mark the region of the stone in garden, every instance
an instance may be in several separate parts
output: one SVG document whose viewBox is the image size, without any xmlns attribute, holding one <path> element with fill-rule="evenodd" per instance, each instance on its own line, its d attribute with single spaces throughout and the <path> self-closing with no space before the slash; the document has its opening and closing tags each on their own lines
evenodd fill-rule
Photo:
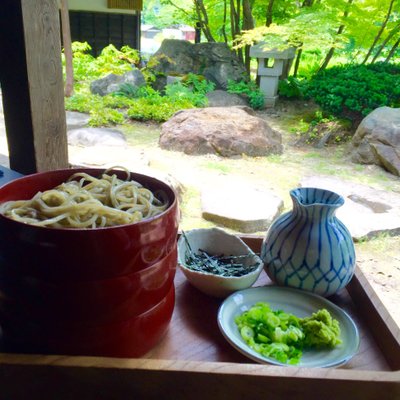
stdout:
<svg viewBox="0 0 400 400">
<path fill-rule="evenodd" d="M 215 154 L 225 157 L 229 157 L 245 155 L 256 157 L 282 153 L 282 141 L 281 134 L 270 127 L 266 121 L 254 115 L 254 111 L 247 107 L 207 107 L 209 108 L 181 110 L 166 122 L 162 126 L 159 142 L 160 147 L 167 150 L 180 151 L 190 155 L 209 154 Z"/>
<path fill-rule="evenodd" d="M 123 147 L 127 146 L 127 142 L 124 134 L 120 131 L 115 129 L 105 128 L 80 128 L 68 131 L 68 144 L 72 146 L 78 146 L 89 147 L 101 145 L 102 146 L 114 146 Z"/>
<path fill-rule="evenodd" d="M 154 56 L 157 61 L 157 65 L 152 69 L 163 76 L 180 74 L 183 75 L 190 73 L 201 75 L 216 84 L 216 89 L 226 89 L 229 80 L 237 81 L 246 79 L 246 72 L 245 68 L 239 60 L 236 54 L 224 43 L 209 43 L 207 42 L 194 44 L 188 41 L 172 39 L 165 39 L 157 51 Z"/>
<path fill-rule="evenodd" d="M 218 89 L 220 90 L 215 90 L 210 92 L 206 94 L 208 101 L 208 107 L 219 107 L 240 106 L 248 106 L 246 99 L 239 95 L 234 93 L 229 93 L 226 91 Z"/>
<path fill-rule="evenodd" d="M 213 187 L 207 186 L 202 192 L 201 198 L 202 204 L 202 217 L 219 225 L 244 233 L 265 232 L 271 224 L 274 219 L 282 212 L 283 206 L 283 201 L 278 197 L 268 190 L 255 188 L 242 182 L 237 182 L 229 178 L 229 183 Z"/>
<path fill-rule="evenodd" d="M 67 130 L 69 130 L 86 127 L 88 123 L 90 118 L 89 114 L 78 112 L 70 111 L 66 111 L 66 118 Z"/>
<path fill-rule="evenodd" d="M 314 176 L 306 178 L 301 181 L 300 186 L 305 187 L 314 187 L 321 188 L 333 191 L 344 197 L 345 202 L 343 206 L 338 209 L 336 215 L 346 226 L 349 230 L 354 240 L 371 238 L 383 233 L 387 233 L 393 235 L 400 235 L 400 194 L 382 190 L 378 190 L 368 186 L 338 179 Z"/>
<path fill-rule="evenodd" d="M 400 108 L 381 107 L 376 109 L 366 116 L 360 124 L 352 140 L 353 151 L 352 152 L 352 161 L 364 164 L 375 164 L 382 167 L 388 171 L 395 175 L 400 176 Z"/>
<path fill-rule="evenodd" d="M 141 71 L 134 67 L 131 71 L 129 71 L 122 75 L 110 74 L 103 78 L 93 81 L 90 85 L 90 89 L 93 94 L 99 94 L 100 96 L 104 96 L 113 92 L 120 90 L 120 86 L 125 83 L 127 83 L 135 87 L 140 87 L 145 85 L 146 83 L 145 79 Z"/>
</svg>

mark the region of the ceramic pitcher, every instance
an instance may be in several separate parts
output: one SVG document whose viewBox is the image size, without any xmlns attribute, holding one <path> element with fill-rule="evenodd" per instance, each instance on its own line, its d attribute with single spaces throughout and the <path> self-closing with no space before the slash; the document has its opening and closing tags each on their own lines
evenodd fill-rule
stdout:
<svg viewBox="0 0 400 400">
<path fill-rule="evenodd" d="M 344 204 L 344 198 L 338 194 L 327 190 L 316 188 L 298 188 L 289 192 L 293 203 L 293 209 L 277 218 L 270 227 L 262 244 L 261 257 L 264 263 L 264 267 L 269 277 L 279 285 L 289 286 L 313 292 L 322 296 L 330 296 L 346 286 L 353 276 L 355 267 L 355 251 L 353 241 L 350 233 L 343 223 L 335 216 L 336 210 Z"/>
</svg>

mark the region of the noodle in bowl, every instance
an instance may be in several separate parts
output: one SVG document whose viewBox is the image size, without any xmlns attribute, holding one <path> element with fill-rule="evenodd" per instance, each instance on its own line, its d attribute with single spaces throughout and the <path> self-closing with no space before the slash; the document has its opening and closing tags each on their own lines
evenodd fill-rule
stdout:
<svg viewBox="0 0 400 400">
<path fill-rule="evenodd" d="M 8 267 L 17 269 L 28 275 L 54 282 L 95 280 L 125 275 L 146 268 L 164 257 L 176 244 L 178 225 L 178 208 L 176 194 L 166 183 L 148 176 L 132 173 L 130 178 L 151 192 L 166 204 L 165 209 L 154 215 L 129 223 L 93 228 L 77 227 L 73 229 L 59 226 L 53 227 L 34 225 L 0 214 L 0 255 L 4 264 Z M 40 192 L 51 190 L 65 182 L 75 174 L 86 174 L 93 177 L 100 177 L 104 169 L 87 169 L 83 168 L 51 171 L 25 176 L 9 183 L 0 188 L 0 204 L 12 201 L 24 201 L 31 200 Z M 117 170 L 112 172 L 120 179 L 124 180 L 127 172 Z"/>
<path fill-rule="evenodd" d="M 168 199 L 161 200 L 151 191 L 138 182 L 130 179 L 131 173 L 123 168 L 127 179 L 120 179 L 112 169 L 105 170 L 98 178 L 85 172 L 75 172 L 66 181 L 51 189 L 36 193 L 31 200 L 10 200 L 0 205 L 0 213 L 17 221 L 38 226 L 43 226 L 61 228 L 95 228 L 122 225 L 136 222 L 153 217 L 163 212 L 168 207 Z M 161 197 L 165 197 L 161 191 Z"/>
</svg>

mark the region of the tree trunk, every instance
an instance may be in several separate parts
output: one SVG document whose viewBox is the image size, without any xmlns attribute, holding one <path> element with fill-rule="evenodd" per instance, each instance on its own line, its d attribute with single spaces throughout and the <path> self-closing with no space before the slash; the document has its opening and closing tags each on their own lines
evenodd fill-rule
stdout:
<svg viewBox="0 0 400 400">
<path fill-rule="evenodd" d="M 200 22 L 196 22 L 195 27 L 195 42 L 196 44 L 201 42 L 201 24 Z"/>
<path fill-rule="evenodd" d="M 243 0 L 242 4 L 243 14 L 243 29 L 245 30 L 249 30 L 254 29 L 255 26 L 253 17 L 252 12 L 252 8 L 251 4 L 249 0 Z M 250 64 L 251 60 L 250 55 L 250 46 L 246 44 L 244 51 L 244 64 L 247 72 L 250 76 Z"/>
<path fill-rule="evenodd" d="M 236 24 L 237 18 L 237 13 L 236 8 L 234 2 L 234 0 L 230 0 L 230 13 L 231 31 L 232 41 L 234 41 L 236 36 L 238 32 L 238 28 Z"/>
<path fill-rule="evenodd" d="M 234 41 L 236 36 L 241 33 L 240 32 L 240 0 L 237 0 L 237 7 L 234 0 L 230 0 L 230 8 L 231 28 L 232 40 Z M 242 49 L 237 49 L 236 53 L 240 61 L 243 63 L 243 53 Z"/>
<path fill-rule="evenodd" d="M 269 1 L 266 12 L 266 24 L 264 24 L 268 27 L 272 24 L 273 18 L 273 11 L 274 1 L 276 0 L 269 0 Z"/>
<path fill-rule="evenodd" d="M 194 1 L 196 13 L 199 21 L 201 24 L 201 28 L 208 42 L 215 42 L 215 40 L 213 37 L 209 27 L 209 24 L 207 11 L 204 5 L 203 0 L 196 0 Z"/>
<path fill-rule="evenodd" d="M 321 71 L 325 69 L 328 65 L 333 56 L 335 51 L 335 47 L 332 46 L 329 50 L 322 64 L 319 69 L 319 71 Z M 343 19 L 347 18 L 349 14 L 349 7 L 353 2 L 353 0 L 348 0 L 348 2 L 346 6 L 346 8 L 343 15 Z M 344 30 L 345 26 L 346 25 L 342 23 L 339 27 L 337 32 L 337 36 L 342 34 Z"/>
<path fill-rule="evenodd" d="M 70 26 L 69 15 L 68 0 L 61 0 L 60 8 L 62 34 L 64 51 L 66 67 L 66 79 L 64 92 L 66 97 L 72 96 L 73 92 L 74 75 L 73 68 L 73 60 L 71 40 Z"/>
<path fill-rule="evenodd" d="M 387 63 L 392 58 L 395 53 L 397 49 L 400 45 L 400 36 L 399 38 L 392 47 L 392 48 L 389 53 L 387 57 L 384 62 Z"/>
<path fill-rule="evenodd" d="M 362 63 L 363 64 L 365 64 L 369 58 L 376 44 L 377 43 L 386 27 L 386 26 L 391 14 L 393 6 L 395 0 L 391 0 L 389 6 L 386 16 L 376 36 L 375 37 L 373 42 L 369 50 Z"/>
<path fill-rule="evenodd" d="M 235 23 L 237 31 L 236 34 L 240 34 L 241 30 L 240 24 L 241 18 L 241 0 L 236 0 L 236 19 Z M 238 49 L 238 51 L 237 53 L 240 61 L 244 66 L 244 56 L 243 51 L 242 49 Z"/>
<path fill-rule="evenodd" d="M 295 62 L 293 76 L 296 77 L 297 77 L 299 67 L 302 54 L 302 49 L 300 48 L 297 53 L 296 59 Z"/>
<path fill-rule="evenodd" d="M 386 38 L 379 47 L 376 53 L 371 62 L 372 63 L 374 63 L 380 55 L 383 50 L 392 38 L 399 32 L 400 28 L 400 24 L 399 24 L 393 28 L 389 33 Z"/>
<path fill-rule="evenodd" d="M 222 33 L 224 40 L 225 43 L 228 43 L 228 39 L 226 34 L 226 30 L 227 14 L 227 0 L 224 0 L 224 4 L 223 19 L 222 29 Z"/>
<path fill-rule="evenodd" d="M 304 0 L 302 4 L 302 7 L 311 7 L 313 5 L 314 1 L 315 0 Z"/>
</svg>

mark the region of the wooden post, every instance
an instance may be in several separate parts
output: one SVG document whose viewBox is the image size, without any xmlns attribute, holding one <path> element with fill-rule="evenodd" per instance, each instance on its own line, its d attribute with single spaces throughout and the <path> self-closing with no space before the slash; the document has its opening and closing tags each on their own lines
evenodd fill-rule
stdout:
<svg viewBox="0 0 400 400">
<path fill-rule="evenodd" d="M 64 104 L 58 0 L 3 0 L 1 5 L 0 20 L 0 81 L 2 90 L 5 121 L 10 158 L 10 168 L 24 174 L 68 167 L 68 161 L 65 108 Z"/>
</svg>

